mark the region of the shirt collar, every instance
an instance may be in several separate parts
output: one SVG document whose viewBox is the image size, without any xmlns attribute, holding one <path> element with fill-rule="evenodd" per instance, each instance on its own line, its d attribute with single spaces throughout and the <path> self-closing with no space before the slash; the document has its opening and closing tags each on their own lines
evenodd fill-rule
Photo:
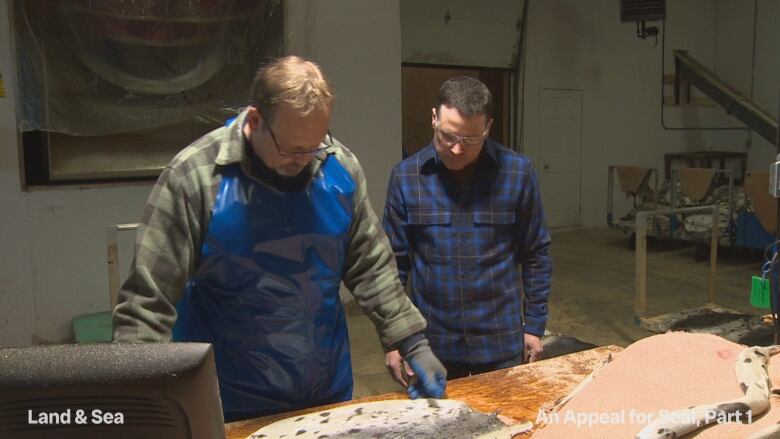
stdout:
<svg viewBox="0 0 780 439">
<path fill-rule="evenodd" d="M 248 154 L 249 152 L 245 145 L 248 140 L 244 134 L 243 129 L 246 122 L 248 111 L 247 107 L 225 127 L 226 130 L 222 136 L 221 143 L 217 157 L 215 160 L 216 164 L 224 166 L 240 162 L 245 165 L 247 169 L 251 168 L 251 158 Z M 321 162 L 324 161 L 328 154 L 335 154 L 335 147 L 330 151 L 324 151 L 316 154 L 313 161 Z"/>
<path fill-rule="evenodd" d="M 264 180 L 257 173 L 252 165 L 251 146 L 247 146 L 249 141 L 244 134 L 243 128 L 247 118 L 248 108 L 244 108 L 225 128 L 221 137 L 219 151 L 215 160 L 216 165 L 224 166 L 239 163 L 244 174 L 258 181 Z M 317 153 L 314 158 L 309 164 L 307 171 L 310 175 L 314 175 L 328 156 L 336 153 L 335 146 L 329 150 Z M 333 143 L 338 143 L 335 139 Z"/>
<path fill-rule="evenodd" d="M 222 136 L 221 143 L 217 157 L 215 161 L 217 165 L 229 165 L 234 163 L 241 162 L 247 159 L 245 144 L 245 137 L 243 131 L 243 127 L 246 122 L 248 108 L 244 108 L 241 112 L 230 124 L 225 127 L 226 130 Z"/>
</svg>

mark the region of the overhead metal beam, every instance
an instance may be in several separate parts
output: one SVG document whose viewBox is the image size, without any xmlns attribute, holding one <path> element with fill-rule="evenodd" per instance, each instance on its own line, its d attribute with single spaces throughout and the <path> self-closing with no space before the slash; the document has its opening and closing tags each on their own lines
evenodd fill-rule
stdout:
<svg viewBox="0 0 780 439">
<path fill-rule="evenodd" d="M 689 84 L 693 85 L 704 93 L 719 105 L 724 108 L 727 113 L 735 117 L 772 144 L 776 143 L 778 130 L 778 123 L 768 112 L 757 105 L 749 98 L 743 95 L 734 88 L 721 79 L 714 73 L 691 57 L 686 51 L 680 50 L 673 51 L 675 59 L 675 103 L 679 105 L 681 80 L 685 77 Z M 686 94 L 690 99 L 690 93 Z"/>
</svg>

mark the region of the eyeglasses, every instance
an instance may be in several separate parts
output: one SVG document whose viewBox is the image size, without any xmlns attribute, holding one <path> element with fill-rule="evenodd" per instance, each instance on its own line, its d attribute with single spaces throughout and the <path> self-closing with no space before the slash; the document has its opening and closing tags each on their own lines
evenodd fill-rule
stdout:
<svg viewBox="0 0 780 439">
<path fill-rule="evenodd" d="M 321 142 L 319 147 L 309 150 L 304 151 L 288 152 L 283 151 L 278 142 L 273 132 L 269 123 L 266 123 L 265 119 L 263 119 L 263 123 L 265 127 L 267 127 L 276 148 L 279 155 L 284 157 L 295 156 L 300 156 L 314 154 L 327 149 L 333 146 L 333 141 L 332 136 L 329 129 L 324 138 Z"/>
<path fill-rule="evenodd" d="M 479 146 L 487 135 L 489 131 L 490 126 L 486 127 L 485 131 L 479 135 L 471 136 L 460 136 L 453 133 L 450 133 L 440 128 L 440 122 L 436 121 L 434 128 L 439 135 L 440 140 L 448 147 L 453 147 L 456 143 L 460 143 L 464 147 L 474 147 Z"/>
</svg>

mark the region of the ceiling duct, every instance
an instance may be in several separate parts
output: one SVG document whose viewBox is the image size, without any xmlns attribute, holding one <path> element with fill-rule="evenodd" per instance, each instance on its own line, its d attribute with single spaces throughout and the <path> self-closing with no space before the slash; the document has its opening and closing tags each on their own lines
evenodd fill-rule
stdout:
<svg viewBox="0 0 780 439">
<path fill-rule="evenodd" d="M 630 22 L 657 21 L 665 19 L 666 9 L 665 0 L 620 0 L 620 20 L 624 23 Z"/>
<path fill-rule="evenodd" d="M 650 26 L 646 26 L 646 21 L 657 21 L 665 19 L 666 7 L 665 0 L 620 0 L 620 16 L 621 22 L 636 22 L 637 33 L 637 37 L 643 39 L 650 37 L 655 37 L 656 44 L 659 31 L 658 27 Z"/>
</svg>

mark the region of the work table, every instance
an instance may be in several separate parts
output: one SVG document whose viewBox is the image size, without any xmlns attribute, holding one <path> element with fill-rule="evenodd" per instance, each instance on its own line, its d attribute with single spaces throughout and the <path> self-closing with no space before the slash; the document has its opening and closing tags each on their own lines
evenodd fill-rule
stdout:
<svg viewBox="0 0 780 439">
<path fill-rule="evenodd" d="M 448 381 L 447 386 L 447 398 L 463 401 L 477 411 L 488 413 L 496 412 L 519 423 L 528 421 L 535 422 L 540 409 L 546 405 L 551 405 L 568 394 L 594 370 L 603 364 L 609 356 L 622 350 L 619 346 L 610 345 L 501 370 Z M 356 403 L 409 398 L 404 392 L 399 391 L 380 395 L 371 396 L 345 402 L 230 423 L 225 426 L 227 439 L 244 439 L 258 429 L 273 422 L 288 417 Z"/>
</svg>

